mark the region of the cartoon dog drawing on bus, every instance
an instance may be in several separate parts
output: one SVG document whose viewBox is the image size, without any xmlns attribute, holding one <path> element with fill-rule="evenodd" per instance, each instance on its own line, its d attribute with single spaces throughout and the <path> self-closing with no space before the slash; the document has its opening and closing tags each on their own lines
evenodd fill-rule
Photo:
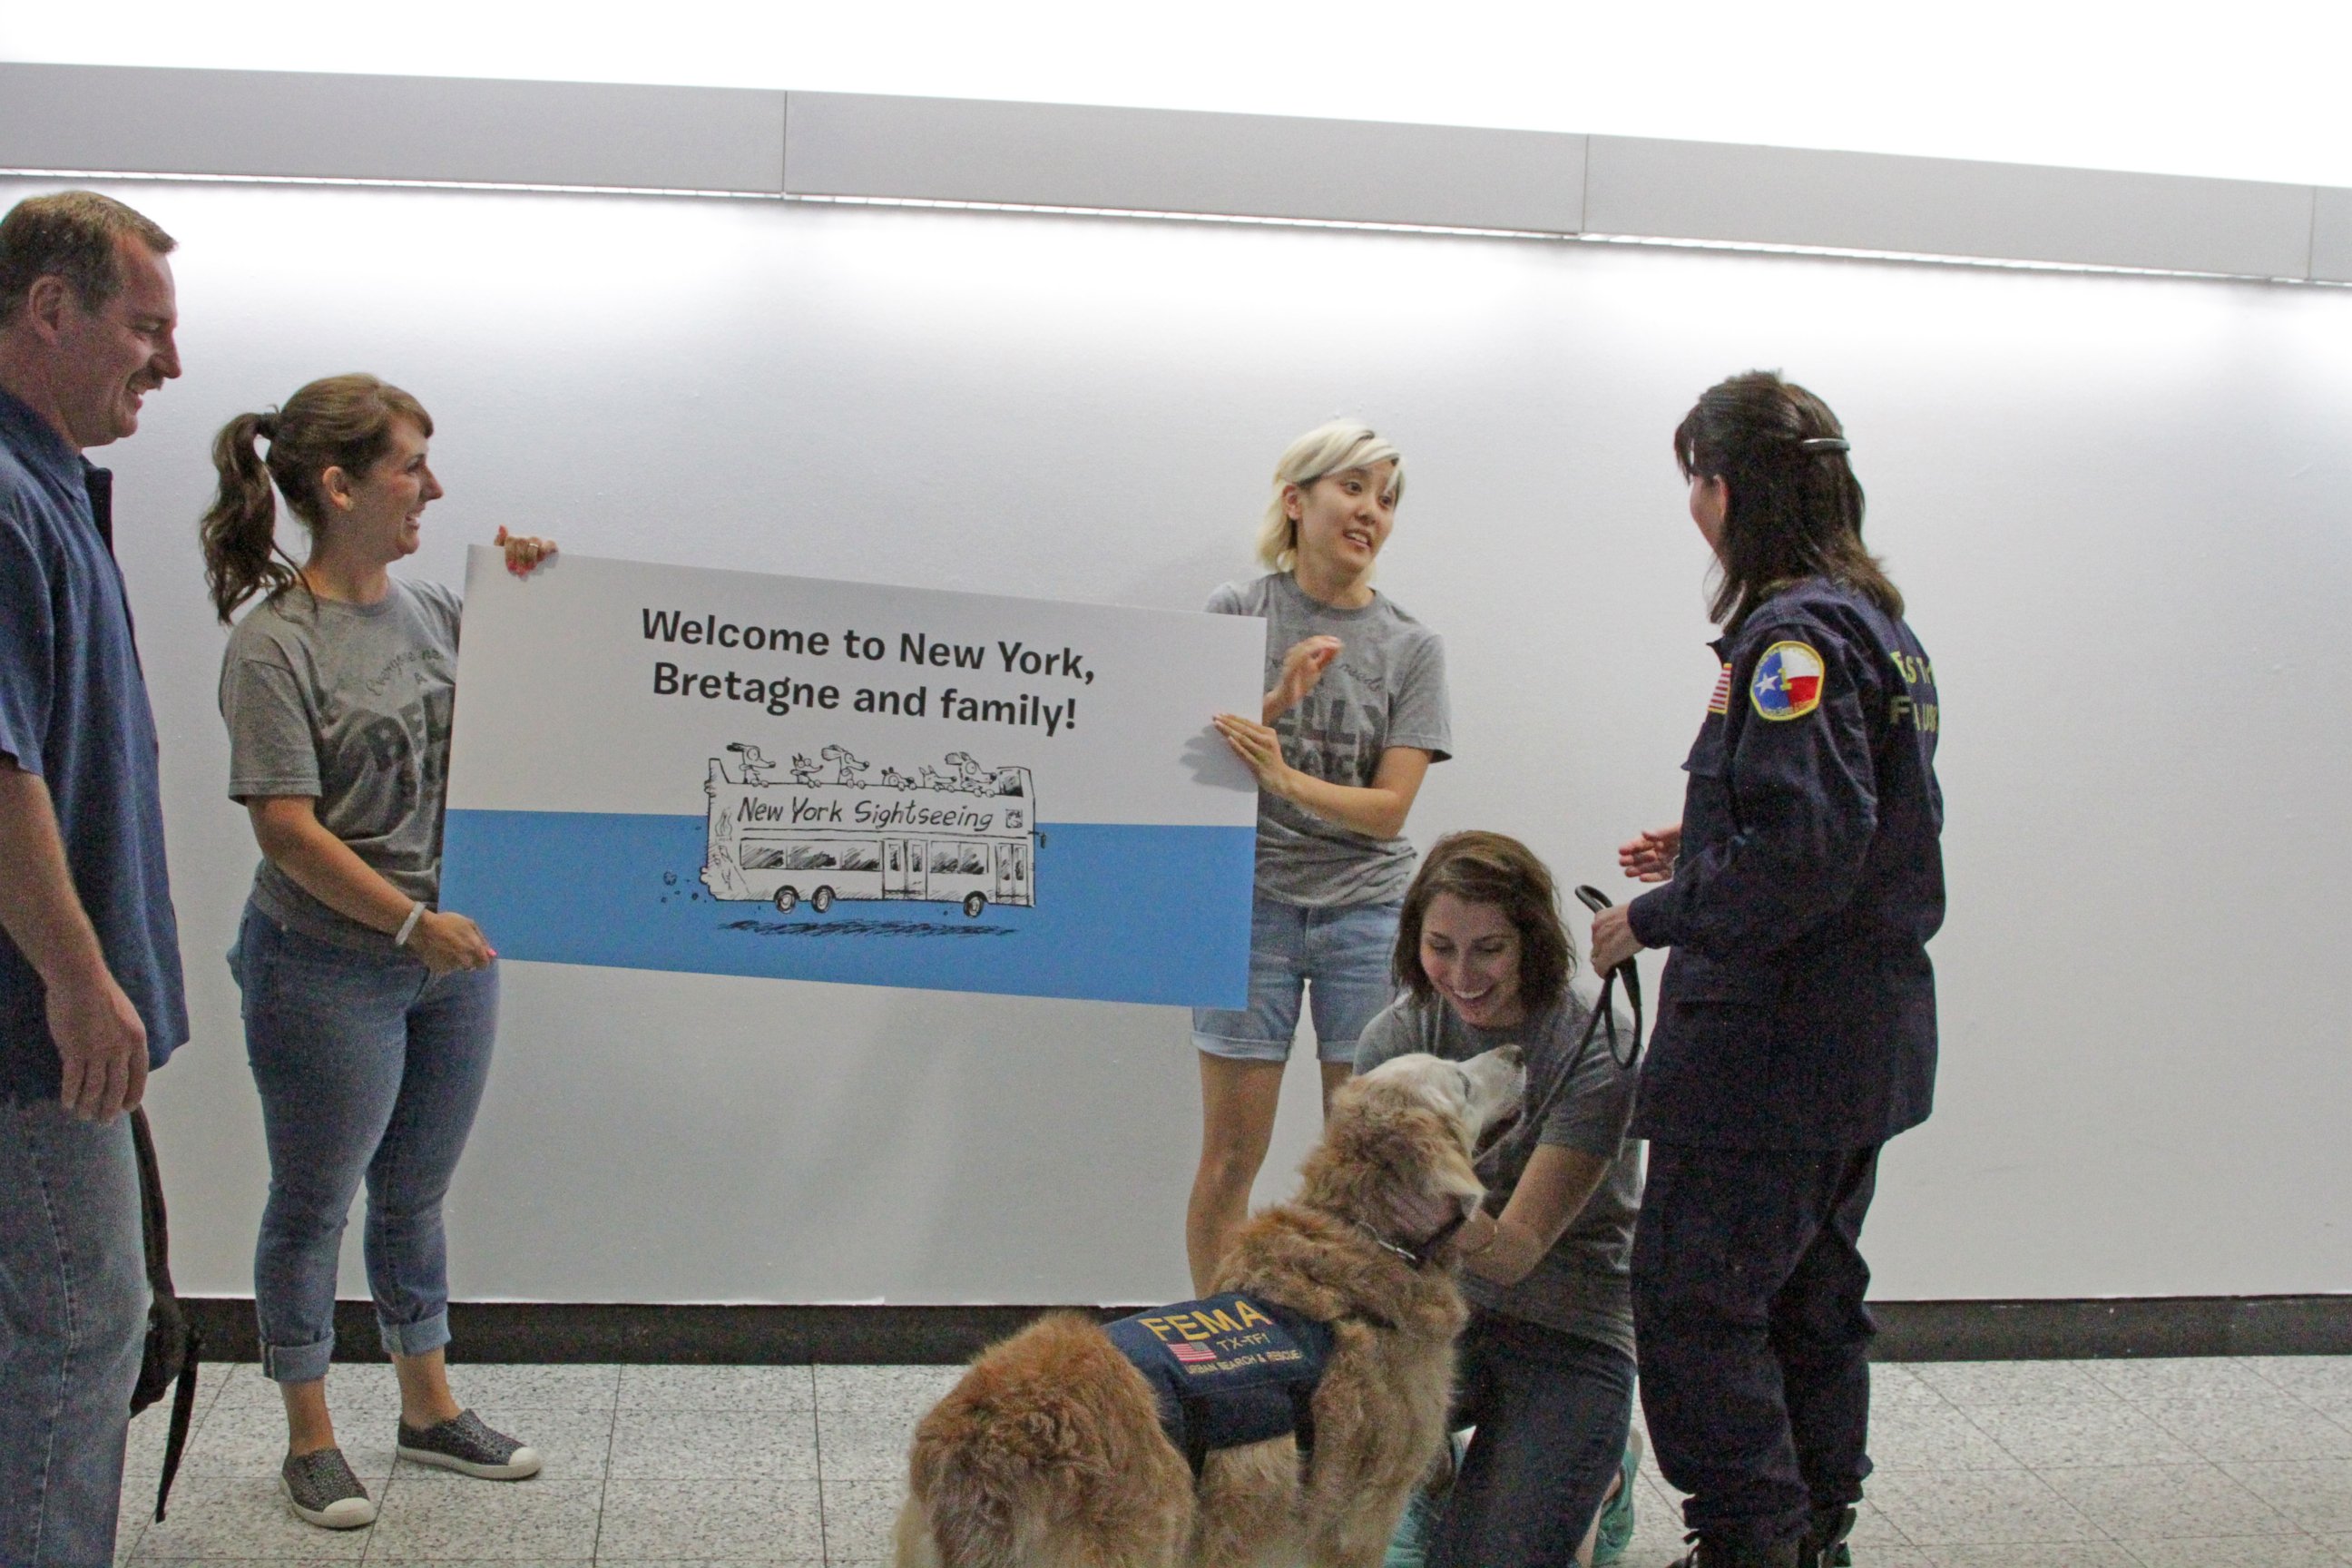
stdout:
<svg viewBox="0 0 2352 1568">
<path fill-rule="evenodd" d="M 768 902 L 787 914 L 803 905 L 822 916 L 841 901 L 950 902 L 975 919 L 990 905 L 1034 906 L 1034 854 L 1045 839 L 1037 830 L 1031 770 L 1017 766 L 986 769 L 962 752 L 940 759 L 956 771 L 944 775 L 925 764 L 914 778 L 887 766 L 871 785 L 861 777 L 867 766 L 836 743 L 824 746 L 818 754 L 836 767 L 828 779 L 796 753 L 787 779 L 773 780 L 752 747 L 736 742 L 726 747 L 740 759 L 733 775 L 720 758 L 711 757 L 703 788 L 709 800 L 706 862 L 699 879 L 720 900 Z"/>
</svg>

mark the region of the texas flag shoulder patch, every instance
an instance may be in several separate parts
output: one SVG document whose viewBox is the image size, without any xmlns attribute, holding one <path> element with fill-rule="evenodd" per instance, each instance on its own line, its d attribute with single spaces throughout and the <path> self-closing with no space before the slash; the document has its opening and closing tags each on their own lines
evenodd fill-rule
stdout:
<svg viewBox="0 0 2352 1568">
<path fill-rule="evenodd" d="M 1824 666 L 1822 657 L 1808 644 L 1798 641 L 1781 641 L 1769 646 L 1758 662 L 1750 685 L 1751 702 L 1758 714 L 1767 721 L 1782 721 L 1802 718 L 1819 706 Z"/>
</svg>

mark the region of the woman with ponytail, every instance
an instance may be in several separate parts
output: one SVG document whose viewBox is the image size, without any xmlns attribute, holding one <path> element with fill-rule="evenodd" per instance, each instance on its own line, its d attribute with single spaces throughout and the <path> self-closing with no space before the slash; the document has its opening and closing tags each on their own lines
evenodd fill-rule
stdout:
<svg viewBox="0 0 2352 1568">
<path fill-rule="evenodd" d="M 1681 1492 L 1696 1545 L 1675 1568 L 1833 1568 L 1845 1563 L 1867 1461 L 1869 1272 L 1857 1247 L 1883 1143 L 1929 1115 L 1937 1047 L 1934 981 L 1926 944 L 1943 921 L 1942 800 L 1933 766 L 1940 720 L 1933 667 L 1906 623 L 1902 596 L 1862 542 L 1863 500 L 1843 427 L 1820 398 L 1769 372 L 1750 372 L 1708 388 L 1675 433 L 1693 520 L 1717 560 L 1718 679 L 1687 762 L 1683 820 L 1622 847 L 1628 875 L 1664 885 L 1595 918 L 1591 959 L 1603 974 L 1644 946 L 1672 949 L 1632 1131 L 1651 1141 L 1649 1173 L 1631 1262 L 1642 1402 L 1663 1476 Z"/>
<path fill-rule="evenodd" d="M 314 1525 L 347 1529 L 373 1521 L 376 1508 L 338 1447 L 325 1394 L 341 1237 L 362 1180 L 369 1189 L 364 1252 L 382 1340 L 399 1376 L 398 1455 L 489 1479 L 518 1479 L 540 1469 L 539 1456 L 456 1403 L 446 1374 L 447 1279 L 441 1208 L 487 1080 L 498 1006 L 497 955 L 472 920 L 436 907 L 460 602 L 446 586 L 392 576 L 387 567 L 418 548 L 421 511 L 444 492 L 426 461 L 433 421 L 413 396 L 370 375 L 313 381 L 275 412 L 238 415 L 215 440 L 218 492 L 201 526 L 212 603 L 225 624 L 247 600 L 259 599 L 229 636 L 219 696 L 231 740 L 230 795 L 247 807 L 263 857 L 229 963 L 242 992 L 248 1056 L 262 1103 L 272 1177 L 255 1259 L 263 1372 L 280 1384 L 290 1434 L 281 1480 L 295 1513 Z M 530 571 L 555 546 L 499 530 L 509 571 Z M 299 564 L 276 542 L 278 496 L 310 537 Z"/>
</svg>

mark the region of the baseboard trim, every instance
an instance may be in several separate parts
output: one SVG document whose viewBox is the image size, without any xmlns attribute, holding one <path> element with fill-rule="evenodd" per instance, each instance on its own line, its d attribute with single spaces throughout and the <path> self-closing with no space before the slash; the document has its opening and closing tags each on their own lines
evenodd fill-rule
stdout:
<svg viewBox="0 0 2352 1568">
<path fill-rule="evenodd" d="M 1039 1306 L 744 1306 L 531 1303 L 453 1303 L 451 1359 L 482 1363 L 952 1364 L 1052 1309 Z M 2352 1353 L 2352 1294 L 2066 1300 L 1890 1301 L 1872 1303 L 1881 1329 L 1873 1354 L 1882 1361 L 1955 1361 Z M 212 1361 L 257 1360 L 257 1335 L 250 1298 L 182 1298 Z M 341 1300 L 336 1313 L 338 1359 L 372 1360 L 379 1355 L 371 1304 Z M 1141 1308 L 1078 1308 L 1105 1321 Z"/>
</svg>

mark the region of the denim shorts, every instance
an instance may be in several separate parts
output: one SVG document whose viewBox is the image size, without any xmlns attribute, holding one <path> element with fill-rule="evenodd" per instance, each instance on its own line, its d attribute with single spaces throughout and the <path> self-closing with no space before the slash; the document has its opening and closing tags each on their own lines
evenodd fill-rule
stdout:
<svg viewBox="0 0 2352 1568">
<path fill-rule="evenodd" d="M 1394 996 L 1391 965 L 1402 902 L 1324 908 L 1295 906 L 1260 895 L 1254 900 L 1248 999 L 1244 1009 L 1193 1009 L 1193 1042 L 1203 1053 L 1232 1059 L 1281 1062 L 1287 1060 L 1300 1016 L 1302 989 L 1312 1017 L 1319 1060 L 1351 1063 L 1361 1031 Z"/>
</svg>

